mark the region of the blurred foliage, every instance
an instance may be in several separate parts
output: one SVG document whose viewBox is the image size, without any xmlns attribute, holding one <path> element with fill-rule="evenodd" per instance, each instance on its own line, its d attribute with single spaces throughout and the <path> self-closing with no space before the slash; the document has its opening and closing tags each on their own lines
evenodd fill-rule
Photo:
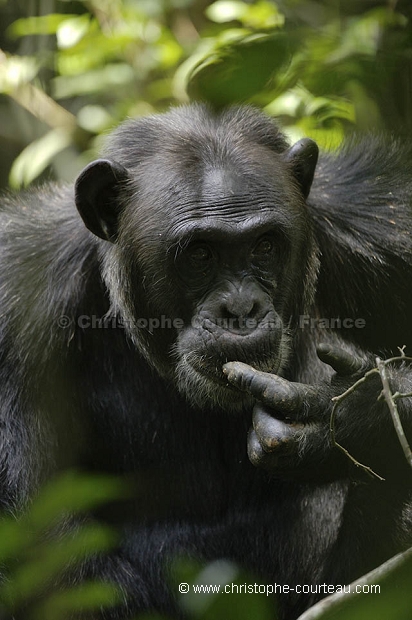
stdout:
<svg viewBox="0 0 412 620">
<path fill-rule="evenodd" d="M 0 565 L 2 569 L 2 578 L 0 582 L 0 617 L 5 620 L 21 614 L 27 620 L 63 620 L 69 613 L 81 609 L 95 610 L 101 607 L 114 605 L 120 597 L 115 585 L 94 581 L 86 581 L 76 586 L 63 579 L 69 570 L 88 558 L 111 549 L 117 542 L 117 534 L 106 526 L 82 519 L 84 513 L 104 503 L 125 496 L 126 490 L 118 480 L 108 477 L 87 476 L 69 472 L 44 488 L 28 510 L 21 516 L 4 516 L 0 521 Z"/>
<path fill-rule="evenodd" d="M 67 577 L 71 570 L 88 558 L 109 551 L 116 545 L 117 535 L 108 527 L 88 520 L 83 516 L 87 511 L 94 510 L 106 502 L 125 498 L 129 492 L 126 486 L 113 477 L 89 476 L 68 472 L 44 488 L 23 516 L 4 516 L 0 521 L 0 564 L 3 578 L 0 582 L 0 619 L 7 620 L 18 617 L 27 620 L 67 620 L 81 610 L 91 612 L 111 607 L 121 600 L 121 595 L 114 585 L 91 580 L 76 584 Z M 170 569 L 171 590 L 177 593 L 179 584 L 187 584 L 189 591 L 178 595 L 178 603 L 188 620 L 277 620 L 272 597 L 264 594 L 262 585 L 231 562 L 220 560 L 205 565 L 189 558 L 178 558 Z M 412 607 L 412 592 L 409 586 L 412 576 L 412 550 L 396 556 L 355 583 L 364 586 L 380 584 L 380 592 L 376 594 L 335 595 L 323 600 L 302 615 L 300 620 L 409 620 Z M 136 620 L 171 620 L 159 614 L 148 613 L 137 616 Z M 195 592 L 193 587 L 208 588 L 209 592 Z M 230 586 L 230 593 L 223 592 L 226 585 Z"/>
<path fill-rule="evenodd" d="M 86 560 L 112 550 L 118 541 L 118 536 L 114 530 L 86 516 L 108 502 L 126 498 L 130 492 L 126 484 L 116 478 L 105 476 L 91 476 L 69 471 L 44 487 L 25 512 L 20 515 L 4 515 L 0 520 L 0 619 L 5 620 L 20 618 L 27 620 L 66 620 L 81 611 L 95 612 L 111 607 L 122 600 L 121 592 L 112 584 L 91 579 L 80 582 L 70 577 L 72 570 L 81 570 L 80 565 Z M 183 557 L 175 561 L 171 569 L 170 580 L 172 591 L 178 592 L 178 585 L 182 582 L 197 586 L 219 586 L 223 589 L 226 584 L 234 584 L 244 588 L 239 594 L 197 593 L 180 594 L 178 602 L 190 620 L 274 620 L 273 600 L 261 593 L 245 594 L 245 585 L 255 581 L 230 562 L 220 561 L 205 565 Z M 139 620 L 169 620 L 157 614 L 139 615 Z"/>
<path fill-rule="evenodd" d="M 178 586 L 183 583 L 191 587 L 188 592 L 179 594 L 178 603 L 188 619 L 193 620 L 276 620 L 276 614 L 272 597 L 266 596 L 263 591 L 263 583 L 259 594 L 257 581 L 250 575 L 244 572 L 231 562 L 223 560 L 218 560 L 205 565 L 194 560 L 183 557 L 176 560 L 171 570 L 171 586 L 173 591 L 178 592 Z M 225 586 L 229 586 L 231 593 L 224 593 Z M 204 588 L 211 591 L 194 591 L 194 587 L 200 589 Z M 153 616 L 148 615 L 147 620 L 155 620 Z M 246 592 L 248 586 L 250 591 Z"/>
<path fill-rule="evenodd" d="M 384 564 L 352 584 L 352 592 L 348 595 L 336 594 L 322 600 L 302 615 L 298 620 L 410 620 L 412 607 L 412 591 L 410 587 L 412 576 L 412 548 L 404 553 L 400 554 L 389 560 Z M 377 593 L 372 588 L 377 585 L 381 586 Z M 361 589 L 361 593 L 354 592 L 355 586 Z"/>
<path fill-rule="evenodd" d="M 412 591 L 410 587 L 412 576 L 412 549 L 396 556 L 351 585 L 351 594 L 336 594 L 325 598 L 300 616 L 297 620 L 410 620 L 412 605 Z M 223 590 L 225 585 L 238 585 L 244 588 L 241 594 L 212 593 L 208 594 L 195 594 L 192 588 L 189 594 L 180 594 L 180 605 L 187 614 L 189 619 L 198 620 L 276 620 L 276 614 L 271 599 L 262 594 L 245 594 L 245 588 L 249 586 L 254 588 L 256 584 L 251 576 L 246 575 L 230 562 L 218 561 L 202 567 L 195 562 L 184 559 L 177 562 L 174 573 L 174 581 L 176 585 L 181 582 L 197 585 L 217 585 Z M 355 587 L 361 588 L 362 593 L 355 593 Z M 372 589 L 380 585 L 378 592 Z M 147 616 L 147 620 L 158 618 Z"/>
<path fill-rule="evenodd" d="M 335 148 L 352 129 L 364 131 L 384 128 L 409 134 L 412 130 L 411 100 L 412 84 L 412 4 L 407 0 L 363 0 L 343 2 L 336 0 L 218 0 L 212 3 L 205 0 L 41 0 L 19 5 L 10 0 L 0 5 L 1 22 L 9 25 L 0 37 L 0 145 L 5 155 L 3 166 L 9 167 L 18 152 L 9 177 L 12 187 L 27 185 L 47 170 L 59 179 L 71 179 L 98 151 L 103 134 L 126 117 L 148 114 L 193 99 L 207 100 L 216 107 L 237 102 L 249 102 L 264 108 L 270 114 L 278 117 L 292 140 L 306 135 L 315 139 L 325 148 Z"/>
</svg>

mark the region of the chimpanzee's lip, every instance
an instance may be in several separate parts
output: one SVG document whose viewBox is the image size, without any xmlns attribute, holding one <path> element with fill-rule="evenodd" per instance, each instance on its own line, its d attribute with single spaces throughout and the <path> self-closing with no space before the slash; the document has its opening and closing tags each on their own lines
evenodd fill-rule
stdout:
<svg viewBox="0 0 412 620">
<path fill-rule="evenodd" d="M 239 391 L 231 385 L 228 381 L 226 376 L 223 373 L 223 366 L 220 374 L 216 368 L 216 372 L 205 371 L 203 370 L 198 370 L 198 372 L 211 381 L 227 388 L 232 388 L 236 391 Z"/>
<path fill-rule="evenodd" d="M 204 360 L 197 359 L 195 360 L 191 359 L 190 362 L 195 371 L 204 377 L 208 380 L 214 383 L 229 389 L 234 392 L 238 392 L 239 390 L 230 384 L 227 379 L 223 372 L 223 365 L 229 361 L 229 360 L 222 362 L 220 367 L 218 367 L 219 362 L 218 361 L 214 367 L 211 363 L 209 364 L 205 363 Z"/>
<path fill-rule="evenodd" d="M 269 312 L 262 318 L 255 320 L 250 318 L 243 321 L 232 319 L 223 319 L 219 321 L 214 321 L 208 317 L 202 317 L 201 328 L 209 333 L 213 338 L 218 338 L 220 342 L 222 338 L 230 342 L 242 341 L 242 346 L 245 346 L 244 341 L 250 341 L 254 347 L 257 339 L 261 339 L 263 333 L 274 335 L 278 336 L 281 332 L 278 326 L 280 320 L 273 312 Z"/>
</svg>

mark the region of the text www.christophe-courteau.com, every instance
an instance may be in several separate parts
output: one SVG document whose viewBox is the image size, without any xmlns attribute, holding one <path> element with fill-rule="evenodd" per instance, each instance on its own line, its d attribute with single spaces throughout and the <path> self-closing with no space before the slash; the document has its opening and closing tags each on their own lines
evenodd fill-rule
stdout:
<svg viewBox="0 0 412 620">
<path fill-rule="evenodd" d="M 192 594 L 261 594 L 268 596 L 293 593 L 302 594 L 312 594 L 331 595 L 339 592 L 347 594 L 380 594 L 381 590 L 380 585 L 370 584 L 360 584 L 338 585 L 323 584 L 311 585 L 306 584 L 291 586 L 284 584 L 267 584 L 247 583 L 241 584 L 233 583 L 224 585 L 218 584 L 190 584 L 184 582 L 179 584 L 179 592 L 182 594 L 194 593 Z"/>
<path fill-rule="evenodd" d="M 131 326 L 122 317 L 112 316 L 81 315 L 75 318 L 63 315 L 58 318 L 58 326 L 64 329 L 75 326 L 81 329 L 123 329 L 127 327 L 142 329 L 152 332 L 159 329 L 183 329 L 187 323 L 181 318 L 171 318 L 166 316 L 146 318 L 136 318 Z M 363 329 L 367 325 L 364 318 L 337 317 L 323 318 L 299 315 L 297 325 L 299 329 Z M 215 317 L 212 322 L 218 327 L 225 329 L 254 329 L 258 327 L 262 329 L 275 329 L 284 327 L 280 319 L 261 322 L 251 317 L 223 318 Z M 205 321 L 201 318 L 196 317 L 190 322 L 193 328 L 202 327 Z"/>
</svg>

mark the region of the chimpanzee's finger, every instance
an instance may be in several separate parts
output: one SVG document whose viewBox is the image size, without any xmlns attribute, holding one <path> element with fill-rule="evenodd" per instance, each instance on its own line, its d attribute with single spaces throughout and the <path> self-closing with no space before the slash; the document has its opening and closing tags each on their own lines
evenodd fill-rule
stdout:
<svg viewBox="0 0 412 620">
<path fill-rule="evenodd" d="M 248 434 L 247 449 L 250 462 L 255 466 L 272 471 L 277 468 L 279 458 L 279 454 L 275 452 L 269 453 L 264 450 L 254 429 L 251 429 Z"/>
<path fill-rule="evenodd" d="M 364 364 L 364 360 L 352 353 L 349 353 L 341 348 L 324 343 L 320 343 L 317 348 L 317 353 L 320 360 L 329 365 L 340 375 L 345 376 L 351 375 L 359 372 Z"/>
<path fill-rule="evenodd" d="M 302 409 L 303 405 L 319 399 L 317 390 L 313 387 L 308 385 L 297 383 L 293 383 L 276 375 L 259 371 L 248 365 L 241 362 L 228 362 L 223 367 L 223 371 L 229 382 L 240 390 L 250 394 L 259 401 L 272 408 L 285 413 L 295 413 Z"/>
<path fill-rule="evenodd" d="M 277 450 L 284 452 L 294 448 L 305 427 L 304 423 L 298 423 L 289 421 L 281 420 L 275 417 L 259 405 L 256 405 L 253 412 L 253 427 L 264 451 L 269 452 Z"/>
</svg>

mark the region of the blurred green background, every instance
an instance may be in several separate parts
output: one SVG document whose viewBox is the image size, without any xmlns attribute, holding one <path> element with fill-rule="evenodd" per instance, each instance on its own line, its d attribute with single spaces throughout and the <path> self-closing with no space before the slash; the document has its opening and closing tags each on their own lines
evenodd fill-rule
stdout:
<svg viewBox="0 0 412 620">
<path fill-rule="evenodd" d="M 126 117 L 145 115 L 198 99 L 207 101 L 217 108 L 230 103 L 249 102 L 276 116 L 291 140 L 310 135 L 325 149 L 335 149 L 350 132 L 388 131 L 412 138 L 412 0 L 216 0 L 0 0 L 0 187 L 18 188 L 49 179 L 70 180 L 98 151 L 105 134 Z M 82 561 L 86 555 L 104 552 L 116 543 L 116 534 L 90 522 L 60 534 L 59 523 L 121 495 L 125 490 L 113 480 L 92 480 L 70 473 L 46 489 L 27 515 L 4 517 L 0 522 L 0 562 L 6 581 L 0 577 L 0 620 L 64 620 L 80 608 L 97 609 L 114 602 L 118 594 L 105 584 L 88 583 L 66 591 L 48 594 L 49 584 L 57 582 L 66 564 Z M 349 620 L 410 620 L 412 616 L 412 559 L 406 555 L 369 578 L 368 583 L 382 583 L 382 595 L 354 597 L 312 614 L 310 618 Z M 212 596 L 181 600 L 188 617 L 206 620 L 274 620 L 273 606 L 264 598 L 245 595 L 239 598 Z M 175 580 L 211 583 L 244 582 L 247 578 L 229 563 L 203 568 L 183 560 L 176 568 Z M 27 601 L 34 601 L 29 611 L 19 611 Z"/>
<path fill-rule="evenodd" d="M 203 0 L 0 0 L 0 186 L 21 187 L 39 177 L 72 179 L 85 163 L 96 154 L 103 134 L 126 117 L 148 114 L 195 99 L 207 100 L 217 106 L 237 102 L 252 102 L 278 118 L 292 139 L 306 134 L 314 138 L 325 148 L 335 148 L 347 132 L 385 129 L 410 135 L 412 128 L 411 102 L 412 84 L 412 2 L 408 0 L 278 0 L 218 0 L 214 3 Z"/>
</svg>

